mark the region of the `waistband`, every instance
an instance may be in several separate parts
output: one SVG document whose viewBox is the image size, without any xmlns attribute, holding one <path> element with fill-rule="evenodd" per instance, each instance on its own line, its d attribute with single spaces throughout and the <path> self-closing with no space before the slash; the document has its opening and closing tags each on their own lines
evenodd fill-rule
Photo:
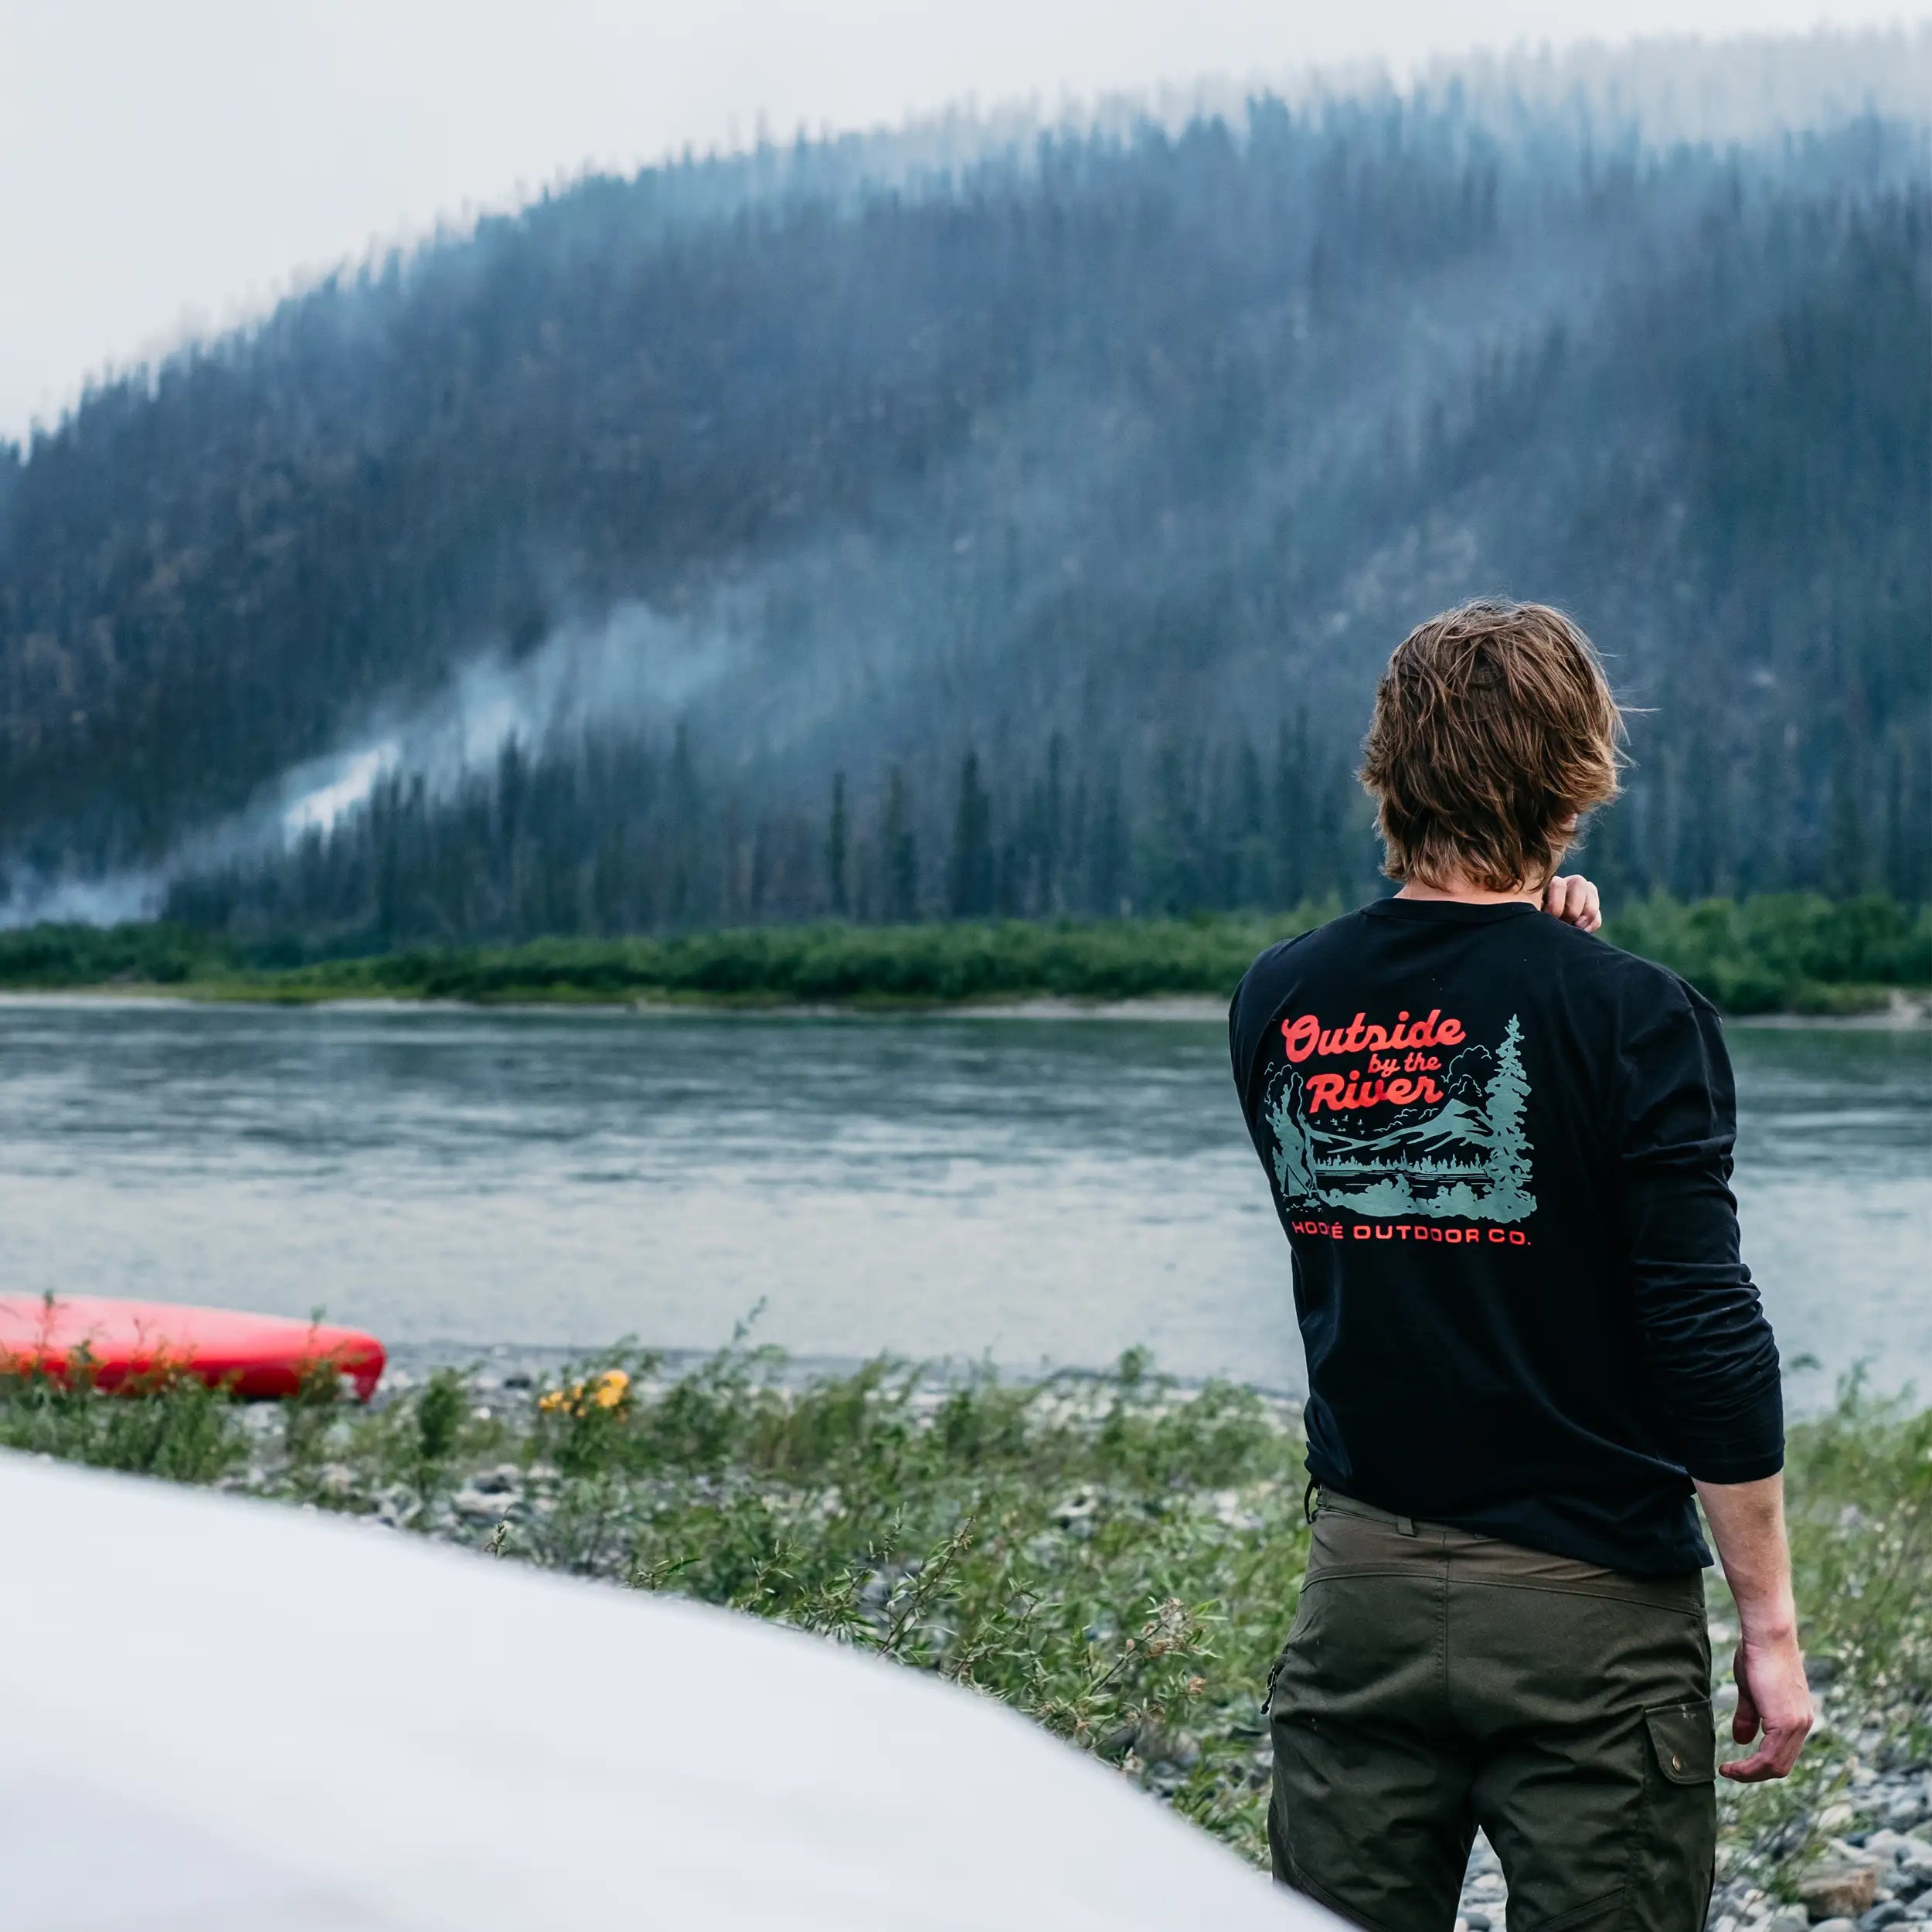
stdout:
<svg viewBox="0 0 1932 1932">
<path fill-rule="evenodd" d="M 1309 1562 L 1308 1581 L 1349 1574 L 1401 1574 L 1425 1567 L 1459 1583 L 1550 1590 L 1610 1597 L 1702 1617 L 1706 1607 L 1702 1570 L 1671 1577 L 1640 1577 L 1447 1526 L 1401 1515 L 1329 1489 L 1311 1487 L 1311 1519 L 1318 1526 Z"/>
</svg>

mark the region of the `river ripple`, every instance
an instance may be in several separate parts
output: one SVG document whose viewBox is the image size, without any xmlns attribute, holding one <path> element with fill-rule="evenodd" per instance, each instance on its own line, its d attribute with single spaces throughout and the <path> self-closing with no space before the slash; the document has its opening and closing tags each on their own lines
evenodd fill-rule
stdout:
<svg viewBox="0 0 1932 1932">
<path fill-rule="evenodd" d="M 411 1349 L 601 1344 L 626 1334 L 676 1348 L 713 1346 L 761 1301 L 758 1336 L 810 1357 L 985 1355 L 1008 1367 L 1102 1363 L 1138 1342 L 1182 1375 L 1229 1374 L 1290 1391 L 1302 1385 L 1284 1247 L 1234 1109 L 1219 1026 L 1182 1020 L 962 1017 L 893 1019 L 230 1007 L 53 999 L 0 1004 L 0 1213 L 6 1287 L 199 1300 L 304 1315 L 318 1306 Z M 1932 1036 L 1734 1027 L 1742 1116 L 1738 1183 L 1747 1249 L 1788 1358 L 1810 1352 L 1822 1366 L 1794 1384 L 1801 1403 L 1860 1359 L 1883 1386 L 1932 1387 Z"/>
</svg>

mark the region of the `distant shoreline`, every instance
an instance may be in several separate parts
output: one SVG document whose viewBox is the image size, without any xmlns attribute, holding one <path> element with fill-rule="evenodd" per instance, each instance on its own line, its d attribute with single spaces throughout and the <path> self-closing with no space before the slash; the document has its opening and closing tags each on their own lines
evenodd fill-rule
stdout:
<svg viewBox="0 0 1932 1932">
<path fill-rule="evenodd" d="M 516 1008 L 900 1015 L 940 1013 L 1009 1017 L 1220 1020 L 1230 995 L 1257 954 L 1332 919 L 1342 909 L 1332 900 L 1279 913 L 870 924 L 837 920 L 627 937 L 561 936 L 517 941 L 317 951 L 293 938 L 244 942 L 176 925 L 30 927 L 0 933 L 0 989 L 15 994 L 58 993 L 289 1005 L 352 1002 Z M 1687 905 L 1652 898 L 1620 911 L 1605 940 L 1675 971 L 1731 1015 L 1895 1028 L 1932 1023 L 1932 907 L 1906 907 L 1879 896 L 1842 901 L 1788 895 Z"/>
<path fill-rule="evenodd" d="M 1879 1031 L 1913 1032 L 1932 1029 L 1932 994 L 1909 988 L 1883 1008 L 1863 1012 L 1837 1015 L 1772 1013 L 1726 1016 L 1729 1026 L 1770 1030 Z"/>
<path fill-rule="evenodd" d="M 217 981 L 182 985 L 123 983 L 41 988 L 0 988 L 0 1007 L 65 1006 L 202 1008 L 223 1005 L 372 1012 L 443 1012 L 485 1015 L 582 1014 L 609 1017 L 879 1019 L 981 1019 L 1223 1025 L 1228 1002 L 1216 995 L 1164 993 L 1115 999 L 1046 994 L 992 999 L 895 998 L 865 995 L 832 1000 L 684 992 L 614 998 L 560 991 L 466 998 L 442 995 L 311 991 L 294 994 Z M 1932 992 L 1893 988 L 1893 996 L 1884 1006 L 1849 1013 L 1777 1012 L 1725 1015 L 1727 1026 L 1757 1030 L 1917 1032 L 1932 1029 Z"/>
</svg>

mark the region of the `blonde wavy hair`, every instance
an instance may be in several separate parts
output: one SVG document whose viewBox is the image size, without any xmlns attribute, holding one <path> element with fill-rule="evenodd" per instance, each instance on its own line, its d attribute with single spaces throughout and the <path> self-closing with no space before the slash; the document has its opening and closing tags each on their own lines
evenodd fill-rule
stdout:
<svg viewBox="0 0 1932 1932">
<path fill-rule="evenodd" d="M 1497 893 L 1539 888 L 1553 875 L 1575 836 L 1576 816 L 1617 796 L 1624 724 L 1594 645 L 1575 622 L 1550 606 L 1485 600 L 1465 604 L 1418 625 L 1394 651 L 1379 682 L 1359 778 L 1376 801 L 1387 876 L 1440 887 L 1455 876 Z"/>
</svg>

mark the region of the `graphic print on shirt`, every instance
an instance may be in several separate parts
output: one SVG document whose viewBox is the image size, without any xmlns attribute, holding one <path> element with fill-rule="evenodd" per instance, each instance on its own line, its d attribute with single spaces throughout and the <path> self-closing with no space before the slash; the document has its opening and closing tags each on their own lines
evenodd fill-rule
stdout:
<svg viewBox="0 0 1932 1932">
<path fill-rule="evenodd" d="M 1468 1041 L 1461 1022 L 1435 1011 L 1420 1020 L 1403 1010 L 1391 1025 L 1368 1025 L 1360 1012 L 1347 1026 L 1325 1029 L 1314 1014 L 1293 1015 L 1281 1022 L 1284 1057 L 1264 1090 L 1264 1117 L 1275 1140 L 1274 1176 L 1285 1205 L 1339 1208 L 1372 1216 L 1413 1215 L 1514 1223 L 1532 1214 L 1532 1149 L 1523 1123 L 1529 1087 L 1521 1058 L 1522 1026 L 1512 1015 L 1494 1049 Z"/>
</svg>

